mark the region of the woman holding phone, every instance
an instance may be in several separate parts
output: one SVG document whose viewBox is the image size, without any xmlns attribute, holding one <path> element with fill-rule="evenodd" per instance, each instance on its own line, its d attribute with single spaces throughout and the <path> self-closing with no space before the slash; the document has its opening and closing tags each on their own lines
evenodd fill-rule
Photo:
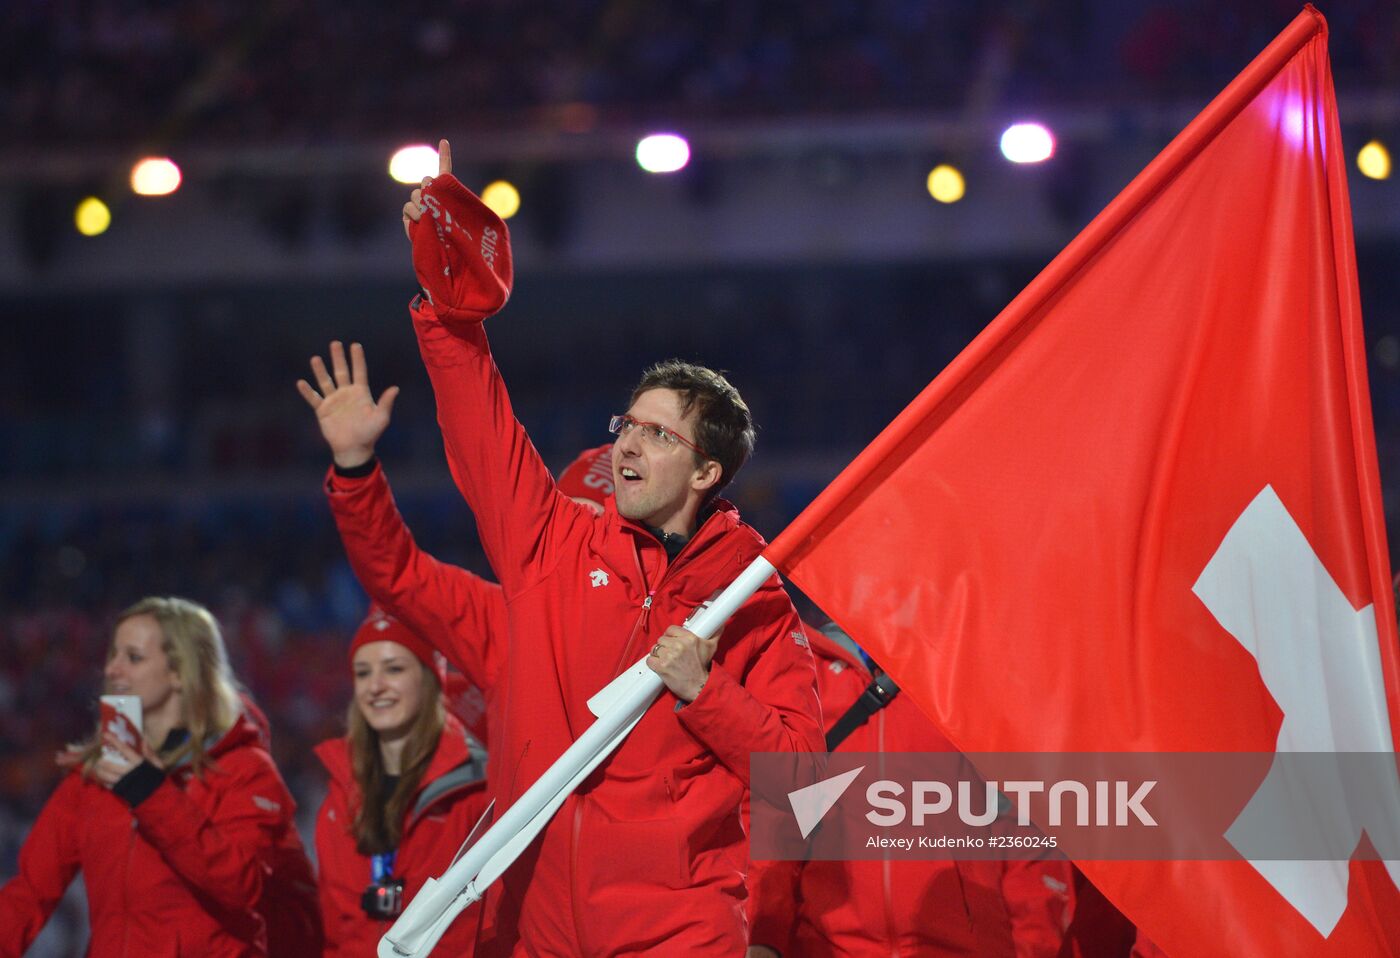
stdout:
<svg viewBox="0 0 1400 958">
<path fill-rule="evenodd" d="M 348 735 L 322 743 L 315 751 L 330 775 L 330 788 L 317 820 L 315 841 L 320 870 L 320 890 L 328 956 L 374 956 L 380 938 L 427 878 L 441 875 L 485 811 L 485 751 L 444 703 L 446 672 L 444 657 L 397 619 L 373 608 L 352 642 L 349 656 L 354 690 L 347 717 Z M 472 955 L 481 907 L 474 905 L 460 916 L 438 946 L 444 955 Z"/>
<path fill-rule="evenodd" d="M 216 620 L 203 606 L 181 598 L 146 598 L 119 614 L 104 671 L 104 693 L 138 697 L 143 736 L 131 742 L 105 723 L 43 809 L 19 853 L 19 873 L 0 889 L 0 958 L 18 958 L 42 928 L 78 870 L 84 873 L 91 926 L 90 958 L 121 955 L 259 958 L 267 954 L 266 922 L 257 908 L 272 869 L 294 842 L 293 801 L 239 695 Z"/>
</svg>

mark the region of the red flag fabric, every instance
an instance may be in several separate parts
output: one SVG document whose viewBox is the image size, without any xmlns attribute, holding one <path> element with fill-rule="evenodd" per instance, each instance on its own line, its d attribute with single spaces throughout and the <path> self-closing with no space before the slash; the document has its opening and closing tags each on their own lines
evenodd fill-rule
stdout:
<svg viewBox="0 0 1400 958">
<path fill-rule="evenodd" d="M 1059 255 L 764 554 L 873 654 L 962 751 L 1391 751 L 1398 707 L 1396 632 L 1369 402 L 1343 150 L 1328 62 L 1326 21 L 1310 6 Z M 1170 956 L 1400 954 L 1396 884 L 1381 862 L 1255 864 L 1236 862 L 1082 862 L 1094 882 Z"/>
</svg>

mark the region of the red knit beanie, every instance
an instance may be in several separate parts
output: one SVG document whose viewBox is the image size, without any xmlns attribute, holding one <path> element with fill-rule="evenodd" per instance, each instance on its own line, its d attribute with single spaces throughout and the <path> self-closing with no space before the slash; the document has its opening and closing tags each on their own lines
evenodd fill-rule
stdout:
<svg viewBox="0 0 1400 958">
<path fill-rule="evenodd" d="M 446 685 L 446 661 L 443 655 L 401 622 L 386 613 L 376 605 L 372 605 L 367 617 L 358 629 L 350 646 L 349 655 L 352 665 L 356 652 L 366 644 L 379 641 L 392 641 L 406 648 L 435 675 L 441 688 Z"/>
</svg>

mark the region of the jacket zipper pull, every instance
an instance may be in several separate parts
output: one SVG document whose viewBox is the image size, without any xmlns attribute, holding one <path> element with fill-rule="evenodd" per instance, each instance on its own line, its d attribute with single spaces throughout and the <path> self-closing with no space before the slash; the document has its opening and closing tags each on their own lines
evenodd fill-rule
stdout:
<svg viewBox="0 0 1400 958">
<path fill-rule="evenodd" d="M 654 594 L 654 589 L 647 594 L 643 604 L 641 618 L 641 628 L 645 629 L 649 619 L 649 612 L 653 602 Z"/>
</svg>

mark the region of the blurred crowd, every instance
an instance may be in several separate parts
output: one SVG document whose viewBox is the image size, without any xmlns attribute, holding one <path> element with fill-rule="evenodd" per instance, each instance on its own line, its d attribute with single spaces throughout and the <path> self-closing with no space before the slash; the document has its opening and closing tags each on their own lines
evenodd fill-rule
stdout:
<svg viewBox="0 0 1400 958">
<path fill-rule="evenodd" d="M 757 4 L 733 0 L 567 0 L 547 3 L 489 0 L 384 5 L 363 0 L 159 3 L 131 0 L 13 0 L 0 8 L 0 142 L 129 146 L 197 137 L 202 141 L 335 139 L 419 133 L 422 129 L 532 126 L 576 131 L 607 123 L 879 110 L 956 111 L 975 96 L 1009 104 L 1083 99 L 1210 96 L 1299 12 L 1298 0 L 1178 0 L 1116 4 L 1038 0 L 993 4 L 970 0 L 816 0 Z M 1329 9 L 1334 70 L 1341 89 L 1395 82 L 1400 71 L 1392 52 L 1400 45 L 1400 11 L 1388 0 L 1353 0 Z"/>
</svg>

